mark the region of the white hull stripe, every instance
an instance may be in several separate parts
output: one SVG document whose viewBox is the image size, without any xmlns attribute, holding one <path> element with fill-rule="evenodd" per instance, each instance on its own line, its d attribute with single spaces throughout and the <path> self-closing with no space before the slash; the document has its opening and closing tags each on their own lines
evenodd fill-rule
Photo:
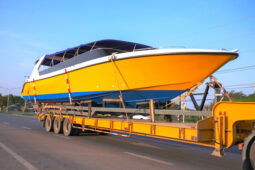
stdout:
<svg viewBox="0 0 255 170">
<path fill-rule="evenodd" d="M 235 52 L 228 51 L 222 50 L 211 50 L 193 49 L 156 49 L 152 50 L 146 50 L 142 51 L 128 52 L 119 54 L 115 54 L 115 60 L 119 60 L 129 58 L 144 57 L 148 56 L 163 55 L 184 54 L 229 54 L 238 56 L 239 55 Z M 67 72 L 73 71 L 79 69 L 90 66 L 102 63 L 109 62 L 110 62 L 110 59 L 111 55 L 103 57 L 84 62 L 66 68 Z M 43 75 L 40 76 L 38 72 L 38 74 L 32 73 L 30 77 L 26 82 L 32 82 L 34 78 L 34 80 L 39 80 L 44 79 L 65 73 L 65 69 L 62 69 L 57 71 Z M 36 64 L 40 64 L 39 62 Z M 34 66 L 37 67 L 38 65 Z"/>
</svg>

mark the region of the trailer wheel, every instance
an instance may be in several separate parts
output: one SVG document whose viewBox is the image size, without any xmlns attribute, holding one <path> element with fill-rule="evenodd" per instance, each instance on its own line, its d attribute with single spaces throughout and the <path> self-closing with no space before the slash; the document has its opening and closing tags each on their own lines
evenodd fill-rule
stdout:
<svg viewBox="0 0 255 170">
<path fill-rule="evenodd" d="M 62 129 L 63 123 L 60 119 L 61 118 L 57 117 L 54 119 L 53 125 L 53 129 L 55 134 L 57 134 L 62 133 L 63 127 Z"/>
<path fill-rule="evenodd" d="M 45 125 L 45 129 L 47 132 L 51 132 L 53 128 L 53 125 L 52 127 L 53 122 L 50 116 L 47 116 L 45 120 L 45 124 L 43 125 Z"/>
<path fill-rule="evenodd" d="M 242 156 L 243 164 L 242 162 L 243 166 L 243 170 L 255 170 L 255 134 L 254 132 L 251 134 L 246 138 L 245 137 L 243 151 Z"/>
<path fill-rule="evenodd" d="M 73 129 L 72 124 L 70 120 L 66 118 L 65 117 L 63 124 L 63 132 L 65 136 L 72 136 L 74 132 L 74 127 Z"/>
<path fill-rule="evenodd" d="M 251 143 L 250 154 L 250 161 L 253 168 L 254 170 L 255 168 L 255 140 L 254 138 L 252 145 Z"/>
</svg>

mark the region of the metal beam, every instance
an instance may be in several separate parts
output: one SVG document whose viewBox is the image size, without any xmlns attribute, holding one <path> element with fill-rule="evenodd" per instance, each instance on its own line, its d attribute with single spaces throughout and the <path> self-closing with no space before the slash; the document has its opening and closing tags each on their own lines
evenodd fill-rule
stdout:
<svg viewBox="0 0 255 170">
<path fill-rule="evenodd" d="M 122 108 L 117 108 L 97 107 L 90 107 L 92 108 L 85 106 L 76 106 L 75 109 L 72 105 L 68 104 L 70 105 L 63 105 L 60 107 L 64 110 L 60 111 L 55 109 L 50 109 L 45 112 L 53 112 L 65 114 L 74 114 L 81 115 L 78 110 L 80 110 L 83 114 L 84 115 L 88 115 L 88 112 L 91 112 L 91 117 L 92 116 L 96 113 L 125 113 L 125 110 Z M 199 116 L 207 116 L 205 117 L 211 116 L 211 111 L 204 111 L 184 110 L 177 110 L 159 109 L 155 109 L 155 115 L 180 115 Z M 150 115 L 150 109 L 129 108 L 126 108 L 128 114 L 135 114 Z"/>
</svg>

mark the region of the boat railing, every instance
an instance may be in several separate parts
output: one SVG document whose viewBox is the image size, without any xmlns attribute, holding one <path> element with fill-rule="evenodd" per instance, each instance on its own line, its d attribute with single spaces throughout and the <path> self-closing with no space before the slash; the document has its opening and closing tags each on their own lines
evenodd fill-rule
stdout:
<svg viewBox="0 0 255 170">
<path fill-rule="evenodd" d="M 109 48 L 103 47 L 105 48 L 97 48 L 92 50 L 92 51 L 97 49 L 108 50 L 112 50 L 116 52 L 130 52 L 126 50 L 117 49 L 113 48 Z"/>
<path fill-rule="evenodd" d="M 142 48 L 136 49 L 134 48 L 133 52 L 138 51 L 148 50 L 159 49 L 167 49 L 172 48 L 170 49 L 179 48 L 187 48 L 184 46 L 159 46 L 161 47 L 156 47 Z"/>
<path fill-rule="evenodd" d="M 132 52 L 140 51 L 147 50 L 163 49 L 170 49 L 168 48 L 172 49 L 179 48 L 183 49 L 181 48 L 187 48 L 184 46 L 168 46 L 152 47 L 142 48 L 136 49 L 135 47 L 137 46 L 134 46 L 134 48 Z M 113 50 L 113 51 L 122 53 L 125 52 L 131 52 L 130 50 L 124 50 L 113 48 L 108 48 L 102 47 L 104 48 L 95 48 L 98 49 L 109 50 Z M 94 48 L 93 50 L 95 50 Z"/>
<path fill-rule="evenodd" d="M 136 45 L 135 44 L 133 50 L 124 50 L 115 48 L 105 47 L 101 47 L 93 48 L 93 47 L 88 51 L 85 52 L 91 52 L 95 50 L 101 49 L 108 53 L 109 55 L 113 53 L 117 53 L 134 52 L 148 50 L 162 49 L 177 48 L 187 48 L 183 46 L 168 46 L 154 47 L 140 48 L 136 49 Z M 60 59 L 53 56 L 52 58 L 51 56 L 51 61 L 49 65 L 46 65 L 51 67 L 55 65 L 54 62 L 55 59 L 56 61 L 57 59 L 58 63 L 62 63 L 62 62 L 70 59 L 78 55 L 81 55 L 78 52 L 79 48 L 78 48 L 73 57 L 71 57 L 67 59 L 65 59 L 65 54 L 66 54 L 65 52 L 61 58 L 63 59 Z"/>
</svg>

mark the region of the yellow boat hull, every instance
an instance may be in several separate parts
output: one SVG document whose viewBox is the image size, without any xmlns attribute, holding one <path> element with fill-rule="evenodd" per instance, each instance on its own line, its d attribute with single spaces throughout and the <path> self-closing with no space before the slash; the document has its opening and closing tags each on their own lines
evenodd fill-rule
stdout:
<svg viewBox="0 0 255 170">
<path fill-rule="evenodd" d="M 202 81 L 229 61 L 237 57 L 235 54 L 199 54 L 174 54 L 150 56 L 139 57 L 122 59 L 94 65 L 76 70 L 67 73 L 70 85 L 71 94 L 79 100 L 79 95 L 84 97 L 81 99 L 86 99 L 86 94 L 90 99 L 94 96 L 108 96 L 98 94 L 105 94 L 117 92 L 121 90 L 125 92 L 143 92 L 146 101 L 148 97 L 155 98 L 152 96 L 157 93 L 157 91 L 161 93 L 165 91 L 171 92 L 176 92 L 174 95 L 167 97 L 170 93 L 163 96 L 163 98 L 171 99 L 191 88 L 198 83 Z M 34 95 L 34 85 L 35 87 L 36 98 L 45 102 L 48 98 L 53 100 L 58 98 L 63 100 L 68 98 L 68 91 L 66 79 L 66 74 L 62 74 L 56 76 L 31 82 L 25 83 L 22 93 L 22 96 L 26 99 L 33 99 Z M 146 97 L 146 92 L 153 92 L 153 94 Z M 144 97 L 140 97 L 141 101 Z"/>
</svg>

